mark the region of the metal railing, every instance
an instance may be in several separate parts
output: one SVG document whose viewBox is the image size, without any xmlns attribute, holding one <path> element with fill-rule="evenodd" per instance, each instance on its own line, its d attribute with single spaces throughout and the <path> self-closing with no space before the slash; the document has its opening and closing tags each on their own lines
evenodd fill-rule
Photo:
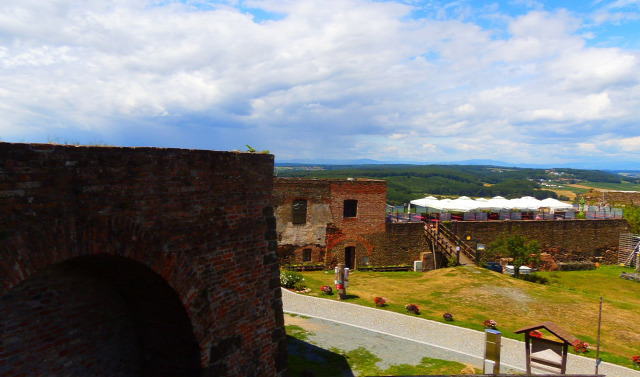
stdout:
<svg viewBox="0 0 640 377">
<path fill-rule="evenodd" d="M 398 212 L 386 214 L 386 222 L 413 222 L 426 221 L 430 218 L 436 217 L 440 222 L 453 220 L 464 221 L 483 221 L 506 220 L 553 220 L 576 219 L 579 212 L 570 211 L 550 213 L 549 211 L 535 211 L 531 212 L 511 211 L 501 211 L 497 212 L 479 212 L 453 213 L 448 212 L 427 214 L 429 213 L 402 213 Z M 623 219 L 623 209 L 614 209 L 612 210 L 596 210 L 583 212 L 585 219 Z"/>
</svg>

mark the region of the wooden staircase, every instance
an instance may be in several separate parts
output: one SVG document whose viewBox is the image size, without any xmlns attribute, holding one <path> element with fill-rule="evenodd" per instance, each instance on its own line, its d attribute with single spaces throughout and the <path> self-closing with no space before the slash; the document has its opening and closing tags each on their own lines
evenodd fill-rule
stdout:
<svg viewBox="0 0 640 377">
<path fill-rule="evenodd" d="M 619 238 L 618 257 L 618 264 L 628 266 L 626 267 L 631 267 L 635 265 L 636 260 L 640 247 L 640 241 L 639 243 L 640 236 L 635 234 L 629 233 L 621 233 Z"/>
<path fill-rule="evenodd" d="M 457 257 L 456 245 L 460 246 L 460 255 L 458 263 L 462 265 L 475 265 L 475 251 L 464 242 L 451 232 L 451 230 L 445 226 L 438 224 L 433 227 L 426 223 L 425 228 L 425 235 L 433 244 L 436 250 L 442 252 L 449 257 Z"/>
</svg>

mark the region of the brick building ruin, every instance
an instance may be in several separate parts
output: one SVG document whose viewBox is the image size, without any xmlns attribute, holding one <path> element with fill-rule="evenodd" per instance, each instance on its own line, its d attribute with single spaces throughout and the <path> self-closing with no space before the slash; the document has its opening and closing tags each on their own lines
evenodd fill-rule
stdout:
<svg viewBox="0 0 640 377">
<path fill-rule="evenodd" d="M 277 256 L 277 245 L 271 197 L 273 181 L 273 155 L 153 148 L 81 147 L 35 144 L 0 143 L 0 376 L 42 375 L 141 376 L 288 376 L 288 366 Z"/>
<path fill-rule="evenodd" d="M 351 268 L 370 265 L 410 265 L 416 260 L 423 260 L 425 269 L 439 268 L 447 258 L 438 248 L 433 255 L 434 244 L 426 237 L 422 222 L 387 223 L 385 218 L 386 204 L 386 182 L 381 180 L 353 179 L 276 178 L 274 182 L 273 204 L 277 221 L 278 251 L 281 264 L 291 264 L 330 267 L 338 263 L 344 263 Z M 475 243 L 489 245 L 501 234 L 519 234 L 529 239 L 537 239 L 544 250 L 550 253 L 550 257 L 558 261 L 591 260 L 597 256 L 613 264 L 620 234 L 630 231 L 625 219 L 606 219 L 584 220 L 569 220 L 477 221 L 452 221 L 448 226 L 456 237 L 459 245 L 466 244 L 467 249 L 475 249 Z"/>
<path fill-rule="evenodd" d="M 276 178 L 274 182 L 273 203 L 277 221 L 278 251 L 281 263 L 332 266 L 338 263 L 345 263 L 349 268 L 370 265 L 405 264 L 409 265 L 428 249 L 421 223 L 386 223 L 386 181 L 366 179 L 319 179 L 297 178 Z"/>
</svg>

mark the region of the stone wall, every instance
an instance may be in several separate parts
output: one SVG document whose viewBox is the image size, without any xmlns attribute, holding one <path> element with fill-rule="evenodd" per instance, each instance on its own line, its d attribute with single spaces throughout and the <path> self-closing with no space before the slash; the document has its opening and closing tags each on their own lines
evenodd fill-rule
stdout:
<svg viewBox="0 0 640 377">
<path fill-rule="evenodd" d="M 0 375 L 53 375 L 63 370 L 65 374 L 105 376 L 172 376 L 176 375 L 237 376 L 286 376 L 288 367 L 277 259 L 276 223 L 270 201 L 273 183 L 273 155 L 149 148 L 87 147 L 0 143 L 0 314 L 1 320 Z"/>
<path fill-rule="evenodd" d="M 450 225 L 453 232 L 470 246 L 475 248 L 475 238 L 479 243 L 488 245 L 496 240 L 498 236 L 504 233 L 509 234 L 519 234 L 529 239 L 536 239 L 543 250 L 551 250 L 555 252 L 557 260 L 583 259 L 595 256 L 599 253 L 608 249 L 617 248 L 619 241 L 620 233 L 626 233 L 630 232 L 628 222 L 623 219 L 602 219 L 596 220 L 512 221 L 485 221 L 481 222 L 465 221 L 452 221 Z M 472 241 L 466 241 L 466 236 L 471 236 Z"/>
</svg>

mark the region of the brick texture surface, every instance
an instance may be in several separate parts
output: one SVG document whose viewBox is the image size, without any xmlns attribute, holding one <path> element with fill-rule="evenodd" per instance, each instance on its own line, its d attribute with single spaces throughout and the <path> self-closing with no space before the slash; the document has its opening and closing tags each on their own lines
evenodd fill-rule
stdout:
<svg viewBox="0 0 640 377">
<path fill-rule="evenodd" d="M 0 375 L 54 375 L 64 368 L 64 374 L 107 376 L 146 375 L 276 376 L 289 374 L 278 277 L 276 223 L 270 201 L 273 184 L 273 155 L 152 148 L 87 147 L 0 143 L 0 316 L 1 320 Z"/>
<path fill-rule="evenodd" d="M 494 241 L 502 234 L 519 234 L 529 239 L 536 239 L 543 250 L 550 251 L 555 260 L 574 260 L 587 259 L 597 255 L 604 250 L 617 248 L 620 234 L 629 232 L 629 225 L 625 219 L 603 219 L 601 220 L 566 220 L 544 221 L 515 221 L 451 222 L 451 228 L 453 232 L 470 246 L 475 248 L 475 241 L 466 241 L 467 235 L 481 243 L 487 245 Z"/>
<path fill-rule="evenodd" d="M 355 266 L 372 265 L 410 264 L 414 261 L 420 259 L 420 253 L 428 250 L 421 224 L 386 224 L 386 181 L 359 179 L 350 180 L 335 179 L 278 178 L 274 182 L 274 203 L 278 223 L 279 255 L 283 263 L 302 263 L 303 249 L 312 249 L 312 263 L 324 264 L 328 267 L 346 262 L 345 248 L 353 248 L 353 261 Z M 307 224 L 292 224 L 292 202 L 301 199 L 307 200 L 308 205 Z M 344 204 L 346 200 L 357 200 L 357 214 L 353 217 L 344 217 Z"/>
</svg>

